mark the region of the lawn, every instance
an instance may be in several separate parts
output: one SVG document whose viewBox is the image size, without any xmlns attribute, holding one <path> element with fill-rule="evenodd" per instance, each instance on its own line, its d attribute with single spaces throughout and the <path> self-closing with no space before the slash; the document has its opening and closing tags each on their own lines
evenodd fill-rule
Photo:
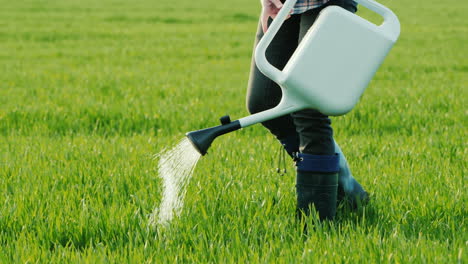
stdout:
<svg viewBox="0 0 468 264">
<path fill-rule="evenodd" d="M 240 0 L 235 2 L 215 1 L 82 0 L 0 1 L 0 189 L 4 192 L 0 202 L 0 263 L 62 262 L 167 263 L 181 262 L 194 263 L 464 263 L 468 261 L 466 146 L 468 63 L 468 2 L 452 0 L 381 1 L 399 16 L 402 26 L 400 39 L 375 76 L 356 108 L 345 116 L 333 118 L 335 137 L 345 153 L 355 176 L 372 195 L 371 203 L 357 212 L 340 212 L 334 223 L 317 226 L 305 235 L 295 217 L 294 167 L 291 161 L 285 175 L 277 175 L 275 155 L 280 145 L 259 124 L 219 138 L 199 162 L 189 183 L 182 213 L 166 226 L 151 226 L 148 219 L 161 202 L 162 186 L 154 154 L 173 146 L 189 131 L 217 125 L 219 117 L 229 113 L 233 119 L 246 116 L 245 93 L 260 5 L 258 1 Z M 364 9 L 360 14 L 374 21 L 379 19 Z"/>
</svg>

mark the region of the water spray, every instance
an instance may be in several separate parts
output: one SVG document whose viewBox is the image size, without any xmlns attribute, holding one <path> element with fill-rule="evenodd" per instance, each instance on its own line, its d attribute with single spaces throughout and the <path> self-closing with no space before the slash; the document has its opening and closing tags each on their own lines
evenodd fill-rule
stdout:
<svg viewBox="0 0 468 264">
<path fill-rule="evenodd" d="M 398 38 L 400 33 L 400 24 L 396 15 L 388 8 L 372 0 L 354 0 L 361 5 L 381 15 L 385 21 L 380 25 L 376 25 L 361 17 L 337 6 L 330 6 L 323 9 L 316 21 L 309 30 L 282 71 L 276 68 L 267 61 L 265 54 L 266 50 L 269 45 L 297 0 L 287 0 L 266 33 L 258 44 L 255 51 L 255 59 L 258 69 L 282 88 L 282 99 L 276 107 L 233 121 L 227 116 L 221 117 L 221 125 L 196 131 L 188 132 L 186 136 L 201 155 L 205 155 L 216 137 L 251 125 L 269 120 L 307 108 L 315 109 L 325 115 L 332 116 L 344 115 L 354 108 L 375 73 Z"/>
</svg>

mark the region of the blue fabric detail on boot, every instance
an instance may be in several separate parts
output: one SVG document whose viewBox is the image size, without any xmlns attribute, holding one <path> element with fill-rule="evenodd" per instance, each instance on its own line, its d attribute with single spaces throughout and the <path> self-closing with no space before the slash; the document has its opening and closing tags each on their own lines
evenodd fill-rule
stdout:
<svg viewBox="0 0 468 264">
<path fill-rule="evenodd" d="M 288 154 L 292 156 L 292 154 L 299 151 L 299 137 L 297 133 L 294 133 L 284 138 L 278 139 L 284 147 Z"/>
<path fill-rule="evenodd" d="M 337 153 L 334 155 L 314 155 L 302 153 L 299 153 L 297 157 L 296 164 L 298 171 L 313 172 L 327 172 L 334 173 L 340 171 L 339 162 L 339 154 Z"/>
</svg>

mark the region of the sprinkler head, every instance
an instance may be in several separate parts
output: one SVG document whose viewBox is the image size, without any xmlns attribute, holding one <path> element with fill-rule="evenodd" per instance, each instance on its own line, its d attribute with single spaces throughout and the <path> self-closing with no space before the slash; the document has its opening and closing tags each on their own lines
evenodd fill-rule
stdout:
<svg viewBox="0 0 468 264">
<path fill-rule="evenodd" d="M 192 144 L 195 148 L 201 155 L 206 155 L 207 151 L 214 139 L 221 135 L 237 130 L 241 128 L 240 122 L 238 120 L 231 122 L 226 122 L 226 117 L 222 117 L 222 125 L 186 133 L 186 135 Z"/>
</svg>

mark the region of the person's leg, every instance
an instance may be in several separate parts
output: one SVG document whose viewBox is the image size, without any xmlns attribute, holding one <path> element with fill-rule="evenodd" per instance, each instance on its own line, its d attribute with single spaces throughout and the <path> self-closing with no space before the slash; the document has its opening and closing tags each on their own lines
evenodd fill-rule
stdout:
<svg viewBox="0 0 468 264">
<path fill-rule="evenodd" d="M 334 154 L 333 143 L 328 151 L 333 155 L 329 155 L 330 161 L 324 162 L 322 157 L 308 156 L 304 155 L 300 157 L 297 163 L 298 169 L 298 175 L 308 175 L 311 169 L 316 177 L 298 177 L 297 184 L 298 209 L 307 210 L 310 204 L 311 199 L 315 201 L 314 205 L 317 209 L 321 219 L 330 219 L 334 217 L 336 208 L 336 193 L 337 177 L 327 177 L 331 172 L 336 176 L 336 169 L 332 172 L 323 164 L 338 164 L 337 158 Z M 250 113 L 255 113 L 275 107 L 281 101 L 282 93 L 280 87 L 275 83 L 261 73 L 256 66 L 253 59 L 252 64 L 247 96 L 247 106 Z M 294 14 L 290 19 L 286 20 L 267 50 L 266 56 L 270 63 L 279 69 L 283 69 L 292 54 L 297 47 L 299 34 L 300 16 Z M 262 124 L 283 143 L 290 154 L 297 151 L 295 147 L 288 149 L 288 146 L 297 146 L 299 139 L 295 123 L 289 114 L 288 115 L 262 123 Z M 319 115 L 319 122 L 314 124 L 318 126 L 325 122 L 323 126 L 327 131 L 325 137 L 330 137 L 332 141 L 330 122 L 328 118 L 315 111 L 309 110 Z M 310 127 L 305 127 L 306 129 L 300 131 L 303 135 L 310 136 L 316 136 L 309 133 Z M 257 40 L 255 46 L 262 37 L 263 33 L 259 25 L 257 36 Z M 335 207 L 329 205 L 329 201 L 322 203 L 321 201 L 327 200 L 332 199 L 331 203 L 335 205 Z M 329 188 L 334 194 L 329 196 Z M 299 120 L 300 112 L 295 119 Z M 307 123 L 311 125 L 309 117 Z M 306 110 L 302 113 L 307 113 L 310 111 Z M 316 142 L 322 142 L 319 138 Z M 318 172 L 322 176 L 316 176 Z M 316 127 L 313 123 L 311 127 Z M 322 136 L 319 132 L 317 135 Z M 311 148 L 315 146 L 310 145 Z"/>
<path fill-rule="evenodd" d="M 299 153 L 296 158 L 297 173 L 296 180 L 297 206 L 300 214 L 308 215 L 310 208 L 314 208 L 321 220 L 327 219 L 332 220 L 335 216 L 337 204 L 337 194 L 339 161 L 339 157 L 335 153 L 333 138 L 333 132 L 330 119 L 326 116 L 315 110 L 311 109 L 306 109 L 291 114 L 299 137 Z M 322 8 L 318 8 L 306 12 L 301 15 L 299 38 L 300 42 L 314 22 Z"/>
<path fill-rule="evenodd" d="M 368 196 L 361 186 L 353 177 L 351 173 L 345 157 L 333 138 L 333 133 L 329 118 L 313 110 L 298 111 L 292 115 L 300 137 L 300 144 L 299 148 L 302 155 L 321 155 L 316 157 L 330 157 L 337 152 L 339 159 L 338 187 L 336 191 L 329 190 L 329 195 L 337 195 L 338 204 L 344 201 L 354 209 L 362 201 L 366 201 Z M 356 12 L 356 6 L 354 2 L 349 0 L 332 0 L 326 5 L 318 9 L 311 10 L 301 15 L 301 21 L 299 39 L 301 41 L 318 16 L 319 12 L 324 8 L 330 5 L 338 5 L 352 12 Z M 331 178 L 335 179 L 336 175 L 323 176 L 319 171 L 312 171 L 308 174 L 298 173 L 298 182 L 303 182 L 304 180 L 299 178 L 328 177 L 326 181 L 333 182 Z M 327 200 L 332 204 L 332 199 Z M 314 177 L 314 173 L 318 175 Z M 324 201 L 318 201 L 324 203 Z"/>
<path fill-rule="evenodd" d="M 332 155 L 335 153 L 334 149 L 333 132 L 331 126 L 331 122 L 329 118 L 315 110 L 307 109 L 292 114 L 294 124 L 297 132 L 300 137 L 300 142 L 295 141 L 287 142 L 291 144 L 284 147 L 287 149 L 293 149 L 297 152 L 298 151 L 305 153 L 321 155 Z M 332 0 L 321 7 L 310 10 L 300 15 L 299 36 L 298 41 L 300 42 L 317 18 L 321 10 L 330 5 L 337 5 L 344 6 L 344 2 L 349 2 L 349 0 Z M 293 145 L 294 142 L 301 145 Z"/>
<path fill-rule="evenodd" d="M 353 13 L 357 12 L 357 3 L 352 0 L 332 0 L 323 6 L 319 9 L 311 10 L 301 15 L 301 18 L 299 30 L 299 43 L 315 21 L 318 16 L 319 12 L 324 8 L 330 5 L 338 5 L 344 8 Z M 299 134 L 292 132 L 285 136 L 281 137 L 280 140 L 281 143 L 292 158 L 293 153 L 299 152 Z M 287 126 L 289 132 L 291 125 L 293 122 L 289 115 L 285 118 L 288 119 L 281 123 L 289 124 Z M 348 166 L 344 158 L 340 157 L 340 164 Z M 287 50 L 292 54 L 294 52 L 291 50 Z M 344 160 L 345 163 L 343 163 L 343 158 Z"/>
<path fill-rule="evenodd" d="M 337 199 L 338 203 L 342 203 L 347 206 L 351 209 L 356 209 L 361 205 L 367 203 L 369 199 L 369 195 L 363 188 L 356 180 L 353 176 L 351 172 L 347 161 L 339 145 L 335 141 L 335 149 L 336 153 L 340 156 L 339 164 L 338 187 L 338 195 Z"/>
<path fill-rule="evenodd" d="M 267 50 L 266 56 L 270 63 L 279 69 L 283 69 L 289 59 L 297 47 L 299 40 L 299 36 L 303 36 L 306 32 L 299 32 L 299 30 L 309 29 L 315 19 L 301 19 L 301 15 L 294 15 L 285 21 Z M 282 95 L 280 87 L 274 82 L 262 74 L 256 66 L 254 56 L 252 56 L 251 68 L 247 94 L 247 107 L 250 113 L 252 114 L 273 108 L 280 102 Z M 294 123 L 290 115 L 285 116 L 261 123 L 280 141 L 290 156 L 299 151 L 299 136 L 296 131 Z M 254 48 L 263 36 L 263 32 L 259 22 Z M 311 16 L 316 17 L 317 11 Z M 338 1 L 333 0 L 331 2 Z"/>
<path fill-rule="evenodd" d="M 247 105 L 248 111 L 252 114 L 266 110 L 274 107 L 280 102 L 282 95 L 281 87 L 260 72 L 255 63 L 254 56 L 252 56 L 251 68 L 247 94 Z M 268 48 L 266 52 L 266 57 L 270 63 L 279 69 L 283 69 L 296 48 L 298 43 L 300 15 L 294 15 L 285 21 Z M 296 133 L 294 124 L 290 115 L 284 116 L 261 123 L 285 146 L 289 153 L 296 152 L 295 147 L 298 143 L 298 138 Z M 255 42 L 254 49 L 263 36 L 261 25 L 259 25 Z"/>
</svg>

